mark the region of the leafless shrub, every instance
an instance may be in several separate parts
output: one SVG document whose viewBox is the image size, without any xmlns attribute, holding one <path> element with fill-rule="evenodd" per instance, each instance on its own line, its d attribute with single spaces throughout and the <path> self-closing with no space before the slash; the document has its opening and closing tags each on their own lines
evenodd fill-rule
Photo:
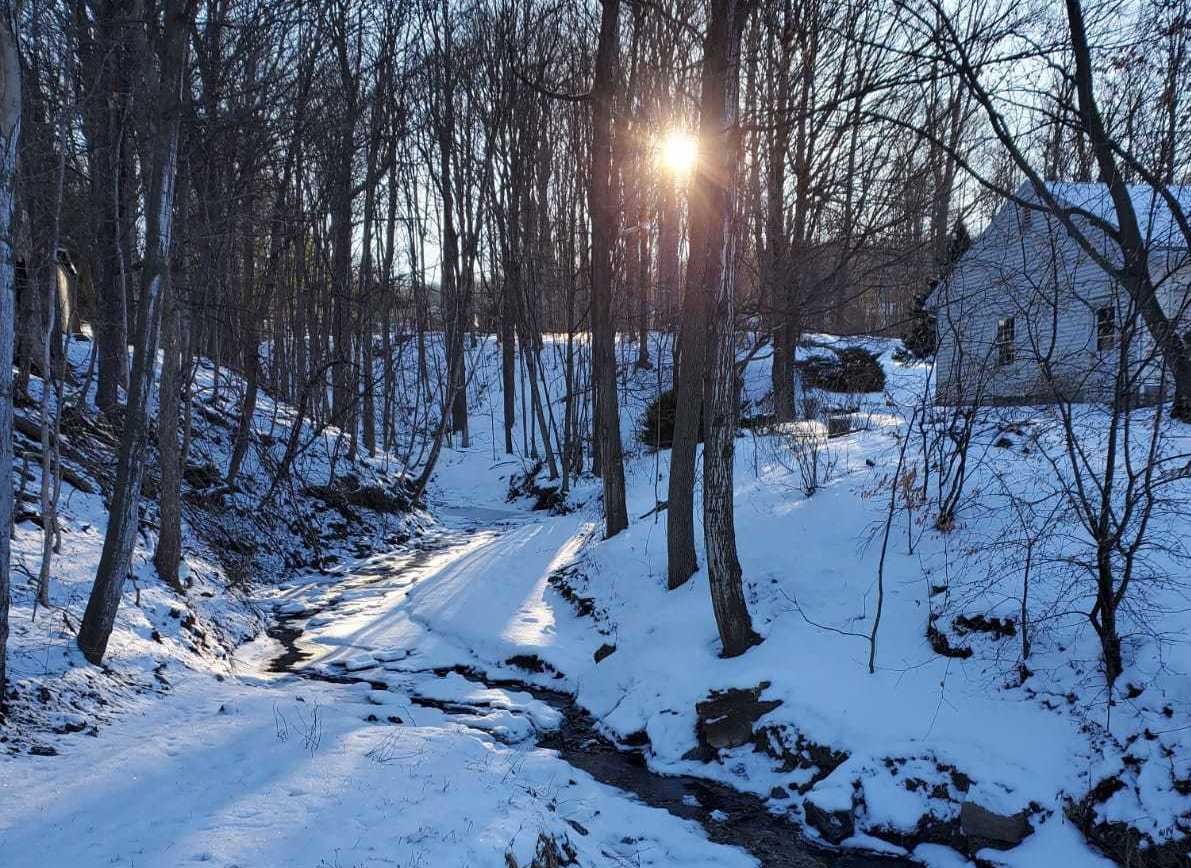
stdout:
<svg viewBox="0 0 1191 868">
<path fill-rule="evenodd" d="M 379 744 L 369 750 L 365 755 L 370 760 L 380 765 L 385 765 L 399 760 L 406 761 L 417 755 L 415 751 L 399 751 L 399 747 L 401 739 L 401 730 L 397 728 L 390 731 Z"/>
<path fill-rule="evenodd" d="M 302 727 L 302 738 L 305 749 L 313 756 L 317 751 L 320 745 L 323 732 L 323 725 L 320 707 L 316 704 L 311 707 L 309 713 L 298 712 Z"/>
<path fill-rule="evenodd" d="M 821 486 L 831 481 L 839 458 L 830 446 L 827 427 L 819 421 L 795 422 L 783 427 L 782 438 L 785 454 L 789 456 L 790 464 L 786 465 L 797 472 L 800 489 L 807 498 L 813 496 Z"/>
<path fill-rule="evenodd" d="M 276 703 L 273 706 L 273 710 L 275 729 L 275 733 L 277 740 L 284 743 L 289 739 L 289 724 L 287 719 Z"/>
</svg>

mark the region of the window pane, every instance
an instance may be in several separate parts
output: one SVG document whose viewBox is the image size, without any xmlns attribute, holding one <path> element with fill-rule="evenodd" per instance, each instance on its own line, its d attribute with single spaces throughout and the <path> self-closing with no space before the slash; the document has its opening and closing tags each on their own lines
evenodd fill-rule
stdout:
<svg viewBox="0 0 1191 868">
<path fill-rule="evenodd" d="M 1113 349 L 1116 344 L 1115 307 L 1105 306 L 1096 310 L 1096 328 L 1097 350 L 1103 352 Z"/>
</svg>

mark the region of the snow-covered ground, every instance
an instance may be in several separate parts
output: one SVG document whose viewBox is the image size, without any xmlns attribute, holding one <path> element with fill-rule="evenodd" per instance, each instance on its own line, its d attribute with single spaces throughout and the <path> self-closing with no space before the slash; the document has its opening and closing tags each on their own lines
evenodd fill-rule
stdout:
<svg viewBox="0 0 1191 868">
<path fill-rule="evenodd" d="M 490 539 L 481 537 L 410 594 L 392 624 L 391 645 L 417 648 L 431 635 L 449 640 L 468 663 L 501 674 L 519 657 L 544 661 L 546 673 L 521 676 L 566 685 L 612 735 L 632 744 L 647 736 L 649 764 L 662 772 L 706 775 L 770 798 L 771 807 L 804 818 L 807 807 L 850 815 L 854 826 L 841 845 L 907 851 L 930 865 L 965 861 L 947 844 L 968 847 L 988 863 L 1015 865 L 1105 865 L 1070 817 L 1082 802 L 1096 824 L 1123 822 L 1158 844 L 1184 836 L 1191 816 L 1188 776 L 1186 607 L 1176 559 L 1156 564 L 1145 605 L 1126 612 L 1126 662 L 1109 717 L 1096 640 L 1086 618 L 1092 590 L 1073 581 L 1062 556 L 1078 550 L 1078 527 L 1060 522 L 1045 531 L 1055 546 L 1033 566 L 1029 671 L 1022 677 L 1019 636 L 955 628 L 958 616 L 1016 619 L 1020 611 L 1021 550 L 1008 545 L 1007 491 L 1053 492 L 1058 428 L 1049 410 L 1019 407 L 987 411 L 975 428 L 968 489 L 952 531 L 934 530 L 930 504 L 900 495 L 884 569 L 885 598 L 874 675 L 867 668 L 881 538 L 900 442 L 928 384 L 929 366 L 893 360 L 893 344 L 874 341 L 889 378 L 885 394 L 849 399 L 864 425 L 823 447 L 831 476 L 811 497 L 804 494 L 789 435 L 744 433 L 737 442 L 736 527 L 750 608 L 765 642 L 737 660 L 721 660 L 704 572 L 677 591 L 665 591 L 665 515 L 652 510 L 665 495 L 668 453 L 645 450 L 632 439 L 644 402 L 655 390 L 655 371 L 626 375 L 624 398 L 631 529 L 610 541 L 600 539 L 598 486 L 588 479 L 574 489 L 575 513 L 541 520 Z M 750 743 L 722 751 L 711 764 L 696 756 L 697 704 L 713 691 L 761 686 L 763 699 L 781 703 L 759 721 Z M 494 477 L 523 465 L 494 458 L 486 431 L 476 424 L 472 449 L 450 451 L 438 476 L 439 488 L 478 503 L 495 502 L 502 489 Z M 984 847 L 959 819 L 965 803 L 1005 816 L 1022 815 L 1033 829 L 1023 843 L 1004 852 Z M 763 407 L 769 364 L 760 357 L 746 374 L 746 400 Z M 576 618 L 550 577 L 595 608 L 595 618 Z M 941 656 L 926 638 L 932 623 L 965 657 Z M 1077 422 L 1086 438 L 1104 426 L 1101 409 L 1088 407 Z M 1175 509 L 1161 519 L 1175 538 L 1186 518 Z"/>
<path fill-rule="evenodd" d="M 167 690 L 186 669 L 226 675 L 236 646 L 257 634 L 265 624 L 258 598 L 296 569 L 313 566 L 333 573 L 341 561 L 357 552 L 395 546 L 428 520 L 421 513 L 336 509 L 311 491 L 331 482 L 331 456 L 338 448 L 334 429 L 319 432 L 305 422 L 300 433 L 304 447 L 294 461 L 294 471 L 265 504 L 272 472 L 283 456 L 295 414 L 262 392 L 253 419 L 249 448 L 234 487 L 224 484 L 245 383 L 237 376 L 201 360 L 194 373 L 191 447 L 183 482 L 183 564 L 179 572 L 189 587 L 183 596 L 161 582 L 151 561 L 156 540 L 158 467 L 154 450 L 147 465 L 140 529 L 133 552 L 132 569 L 102 669 L 88 665 L 74 643 L 102 549 L 119 434 L 94 411 L 94 377 L 87 378 L 91 342 L 76 338 L 69 347 L 74 379 L 67 384 L 62 424 L 64 480 L 58 511 L 61 535 L 51 562 L 48 608 L 36 606 L 36 579 L 42 559 L 43 537 L 40 518 L 39 378 L 31 379 L 30 401 L 18 405 L 16 484 L 19 498 L 14 534 L 11 633 L 8 644 L 9 712 L 0 739 L 12 752 L 55 750 L 53 732 L 98 732 L 96 727 L 125 709 L 143 707 L 143 698 Z M 385 462 L 366 458 L 352 463 L 339 458 L 338 481 L 399 491 L 399 478 Z M 85 398 L 77 393 L 84 382 L 92 387 Z"/>
<path fill-rule="evenodd" d="M 74 739 L 58 757 L 7 759 L 0 783 L 0 848 L 6 866 L 174 866 L 188 864 L 287 866 L 488 866 L 529 865 L 543 835 L 553 837 L 585 864 L 633 865 L 749 866 L 756 862 L 738 850 L 709 843 L 697 824 L 639 803 L 532 744 L 533 734 L 558 727 L 560 713 L 520 691 L 480 687 L 455 674 L 436 675 L 427 669 L 458 654 L 436 654 L 432 637 L 409 649 L 390 646 L 392 621 L 408 589 L 441 566 L 416 554 L 387 555 L 350 565 L 345 586 L 314 573 L 288 590 L 279 605 L 289 612 L 322 610 L 324 618 L 309 618 L 302 647 L 319 651 L 311 665 L 363 680 L 353 684 L 331 683 L 268 671 L 281 648 L 266 636 L 240 649 L 223 679 L 192 672 L 169 697 L 104 728 L 98 739 Z"/>
<path fill-rule="evenodd" d="M 738 543 L 754 625 L 766 641 L 739 658 L 722 660 L 703 571 L 677 591 L 665 591 L 665 512 L 668 454 L 639 445 L 634 432 L 647 401 L 669 383 L 667 370 L 632 372 L 633 346 L 624 346 L 623 403 L 631 528 L 610 541 L 601 539 L 597 480 L 577 480 L 565 516 L 529 511 L 530 501 L 507 502 L 509 479 L 534 463 L 502 452 L 497 348 L 485 340 L 473 349 L 471 446 L 446 448 L 430 494 L 436 521 L 413 548 L 376 536 L 328 571 L 290 566 L 281 588 L 254 596 L 303 629 L 301 665 L 350 685 L 268 672 L 283 648 L 264 636 L 218 664 L 201 659 L 179 678 L 169 700 L 133 698 L 97 738 L 46 736 L 62 756 L 0 758 L 0 853 L 17 853 L 17 865 L 175 865 L 194 860 L 223 865 L 505 865 L 505 852 L 527 865 L 542 833 L 570 843 L 583 865 L 754 864 L 742 851 L 710 843 L 702 829 L 601 785 L 534 741 L 556 724 L 557 712 L 520 690 L 479 686 L 449 671 L 457 666 L 572 693 L 609 737 L 642 750 L 653 770 L 708 777 L 760 796 L 818 836 L 829 819 L 844 820 L 841 847 L 906 854 L 928 865 L 964 865 L 975 852 L 985 865 L 1107 865 L 1068 816 L 1083 801 L 1098 823 L 1124 821 L 1156 842 L 1184 835 L 1191 815 L 1185 588 L 1171 574 L 1179 552 L 1155 554 L 1142 608 L 1126 613 L 1126 667 L 1109 717 L 1083 588 L 1060 567 L 1079 539 L 1070 523 L 1047 526 L 1047 538 L 1062 542 L 1033 568 L 1029 671 L 1020 668 L 1020 634 L 958 630 L 956 617 L 1019 618 L 1021 569 L 1007 538 L 1008 490 L 1047 490 L 1054 422 L 1038 408 L 991 411 L 975 431 L 969 493 L 950 532 L 936 531 L 930 503 L 900 494 L 884 567 L 884 604 L 873 675 L 867 669 L 881 539 L 903 435 L 927 385 L 928 367 L 894 361 L 890 343 L 873 341 L 889 378 L 885 393 L 846 398 L 861 428 L 818 447 L 831 472 L 812 495 L 805 494 L 797 459 L 798 432 L 745 430 L 737 441 L 736 508 Z M 743 744 L 708 753 L 699 747 L 697 703 L 736 687 L 768 703 Z M 959 813 L 977 806 L 1005 818 L 1022 811 L 1033 832 L 1011 850 L 982 849 Z M 129 621 L 112 672 L 145 673 L 160 650 L 132 642 L 152 627 Z M 746 370 L 746 400 L 763 410 L 770 370 L 762 352 Z M 77 661 L 65 634 L 55 646 L 71 663 L 44 680 L 100 677 Z M 557 400 L 562 356 L 558 342 L 547 341 L 545 364 Z M 941 656 L 926 638 L 931 624 L 968 655 Z M 141 593 L 169 596 L 146 574 Z M 123 618 L 148 618 L 126 599 Z M 1178 533 L 1177 510 L 1157 518 Z M 654 359 L 669 354 L 660 337 Z"/>
<path fill-rule="evenodd" d="M 529 512 L 500 503 L 486 510 L 463 498 L 442 506 L 442 523 L 422 513 L 390 513 L 341 506 L 314 491 L 329 484 L 337 432 L 304 428 L 296 475 L 262 514 L 260 505 L 288 437 L 292 411 L 262 395 L 254 421 L 254 438 L 237 487 L 223 486 L 242 381 L 204 365 L 195 374 L 194 439 L 187 482 L 184 546 L 189 575 L 186 595 L 173 592 L 157 578 L 151 560 L 156 528 L 155 504 L 150 500 L 104 668 L 87 665 L 73 640 L 102 546 L 113 436 L 93 429 L 93 411 L 67 432 L 67 467 L 84 488 L 66 485 L 60 508 L 63 543 L 52 564 L 49 610 L 34 605 L 41 540 L 34 501 L 39 488 L 36 460 L 27 467 L 26 515 L 17 523 L 12 637 L 9 644 L 10 712 L 0 725 L 0 865 L 9 866 L 174 866 L 182 864 L 297 866 L 398 865 L 528 865 L 544 847 L 591 865 L 754 865 L 741 850 L 713 844 L 696 823 L 647 806 L 535 746 L 535 737 L 559 727 L 560 712 L 522 692 L 477 686 L 452 673 L 412 672 L 406 656 L 369 641 L 368 631 L 381 636 L 422 563 L 433 568 L 440 547 L 465 549 Z M 311 646 L 331 651 L 319 666 L 339 661 L 336 682 L 271 671 L 284 646 L 261 630 L 277 622 L 304 625 Z M 338 465 L 338 478 L 403 494 L 391 456 Z M 71 360 L 79 375 L 86 369 L 88 345 L 78 341 Z M 428 638 L 411 659 L 430 661 L 435 641 Z M 36 409 L 26 406 L 18 412 L 35 422 Z M 443 666 L 460 659 L 453 647 Z"/>
</svg>

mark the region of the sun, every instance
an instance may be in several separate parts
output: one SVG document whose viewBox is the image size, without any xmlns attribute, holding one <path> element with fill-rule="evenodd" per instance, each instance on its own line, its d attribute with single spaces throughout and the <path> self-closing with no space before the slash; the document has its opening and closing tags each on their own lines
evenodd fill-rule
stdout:
<svg viewBox="0 0 1191 868">
<path fill-rule="evenodd" d="M 698 157 L 698 144 L 695 138 L 684 130 L 678 129 L 671 129 L 659 140 L 658 157 L 659 162 L 664 168 L 677 175 L 686 175 L 691 171 Z"/>
</svg>

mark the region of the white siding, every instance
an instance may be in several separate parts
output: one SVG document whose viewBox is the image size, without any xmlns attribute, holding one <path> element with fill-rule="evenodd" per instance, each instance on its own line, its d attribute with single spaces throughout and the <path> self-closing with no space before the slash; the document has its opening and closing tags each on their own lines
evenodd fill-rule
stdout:
<svg viewBox="0 0 1191 868">
<path fill-rule="evenodd" d="M 1058 393 L 1070 398 L 1097 400 L 1111 396 L 1119 363 L 1119 350 L 1101 352 L 1097 346 L 1097 308 L 1113 306 L 1116 325 L 1133 321 L 1128 297 L 1051 215 L 1006 204 L 931 298 L 938 318 L 940 344 L 937 359 L 937 399 L 946 403 L 959 398 L 989 403 L 1046 400 Z M 1179 252 L 1156 258 L 1155 267 L 1174 276 L 1163 282 L 1161 299 L 1170 314 L 1185 304 L 1191 267 Z M 1160 381 L 1161 367 L 1154 361 L 1153 342 L 1143 328 L 1130 345 L 1132 387 Z M 996 338 L 999 321 L 1012 316 L 1015 328 L 1014 361 L 999 365 Z M 1108 237 L 1089 226 L 1081 226 L 1087 238 L 1100 239 L 1099 251 L 1112 261 L 1118 253 Z"/>
</svg>

